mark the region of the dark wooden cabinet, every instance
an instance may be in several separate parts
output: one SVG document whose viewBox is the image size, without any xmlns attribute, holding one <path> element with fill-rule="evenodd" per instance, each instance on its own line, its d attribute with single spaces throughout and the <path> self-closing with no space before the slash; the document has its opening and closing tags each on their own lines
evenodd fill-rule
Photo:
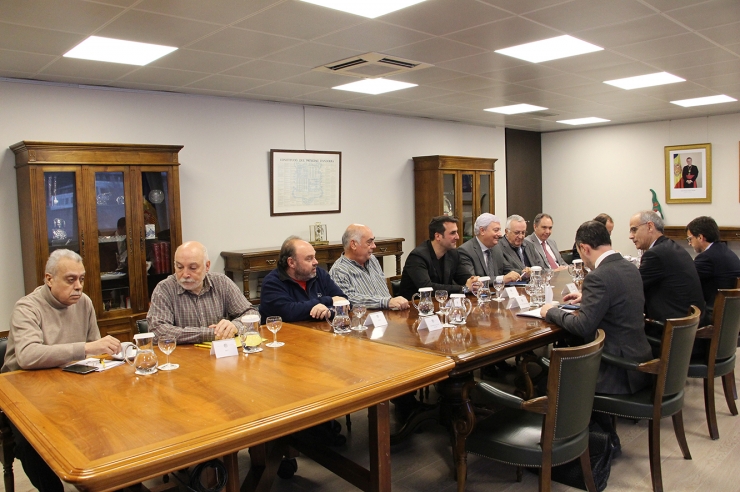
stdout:
<svg viewBox="0 0 740 492">
<path fill-rule="evenodd" d="M 473 236 L 473 225 L 478 215 L 485 212 L 494 213 L 495 204 L 494 185 L 494 165 L 497 159 L 434 155 L 434 156 L 413 157 L 414 165 L 416 246 L 428 239 L 428 225 L 431 218 L 441 215 L 455 216 L 459 221 L 460 238 L 458 245 Z"/>
<path fill-rule="evenodd" d="M 84 290 L 94 304 L 101 335 L 113 335 L 123 341 L 132 340 L 136 320 L 145 317 L 153 288 L 172 271 L 172 254 L 182 241 L 179 199 L 178 153 L 183 146 L 39 142 L 23 141 L 9 147 L 15 152 L 25 291 L 29 293 L 43 282 L 45 265 L 51 251 L 62 248 L 73 250 L 83 257 L 86 273 Z"/>
</svg>

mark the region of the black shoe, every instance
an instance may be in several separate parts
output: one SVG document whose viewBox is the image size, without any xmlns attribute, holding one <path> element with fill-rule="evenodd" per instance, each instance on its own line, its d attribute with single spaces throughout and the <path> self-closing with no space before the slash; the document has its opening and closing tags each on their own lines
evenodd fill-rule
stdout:
<svg viewBox="0 0 740 492">
<path fill-rule="evenodd" d="M 297 470 L 297 462 L 295 458 L 283 458 L 279 466 L 277 473 L 278 476 L 283 479 L 289 479 L 293 477 Z"/>
<path fill-rule="evenodd" d="M 327 423 L 329 427 L 330 432 L 336 435 L 340 434 L 342 430 L 342 427 L 340 423 L 336 420 L 332 420 Z"/>
<path fill-rule="evenodd" d="M 612 459 L 621 456 L 622 453 L 621 448 L 621 442 L 616 432 L 613 432 L 609 434 L 612 447 Z"/>
</svg>

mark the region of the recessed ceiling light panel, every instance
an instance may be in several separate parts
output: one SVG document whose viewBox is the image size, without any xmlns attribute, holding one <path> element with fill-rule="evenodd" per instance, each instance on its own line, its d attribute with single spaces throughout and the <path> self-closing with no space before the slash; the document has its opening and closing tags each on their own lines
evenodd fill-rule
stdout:
<svg viewBox="0 0 740 492">
<path fill-rule="evenodd" d="M 538 111 L 546 110 L 549 108 L 526 104 L 517 104 L 513 105 L 484 109 L 486 111 L 509 115 Z"/>
<path fill-rule="evenodd" d="M 66 57 L 143 66 L 178 49 L 173 47 L 93 36 L 91 36 L 62 56 Z"/>
<path fill-rule="evenodd" d="M 333 89 L 340 90 L 364 93 L 374 95 L 385 93 L 417 86 L 417 84 L 408 83 L 384 79 L 382 78 L 378 78 L 374 79 L 366 79 L 359 81 L 346 84 L 339 86 L 333 87 Z"/>
<path fill-rule="evenodd" d="M 427 0 L 301 0 L 305 2 L 369 18 L 375 18 L 425 1 Z"/>
<path fill-rule="evenodd" d="M 529 43 L 498 50 L 495 52 L 534 63 L 536 63 L 568 57 L 603 50 L 601 47 L 591 44 L 568 35 L 565 35 L 556 37 Z"/>
<path fill-rule="evenodd" d="M 726 95 L 718 95 L 716 96 L 712 96 L 690 99 L 671 101 L 672 104 L 674 104 L 685 107 L 689 107 L 722 103 L 734 102 L 738 100 Z"/>
<path fill-rule="evenodd" d="M 588 117 L 586 118 L 582 118 L 566 120 L 561 120 L 556 122 L 571 125 L 581 125 L 599 123 L 608 122 L 611 120 L 595 117 Z"/>
<path fill-rule="evenodd" d="M 676 83 L 685 81 L 686 80 L 666 72 L 661 72 L 650 74 L 625 78 L 606 81 L 604 83 L 627 90 Z"/>
</svg>

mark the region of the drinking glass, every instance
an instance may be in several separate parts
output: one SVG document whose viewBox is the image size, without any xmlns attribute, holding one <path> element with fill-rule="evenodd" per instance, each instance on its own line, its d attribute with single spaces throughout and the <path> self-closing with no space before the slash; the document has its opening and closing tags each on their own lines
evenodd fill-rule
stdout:
<svg viewBox="0 0 740 492">
<path fill-rule="evenodd" d="M 569 266 L 568 264 L 568 272 L 574 283 L 578 275 L 578 270 L 577 270 L 575 265 L 574 264 L 570 264 Z"/>
<path fill-rule="evenodd" d="M 548 268 L 544 270 L 544 277 L 546 284 L 547 285 L 551 285 L 551 281 L 554 276 L 554 272 L 555 273 L 552 269 Z"/>
<path fill-rule="evenodd" d="M 448 298 L 448 292 L 445 290 L 436 290 L 435 293 L 435 299 L 438 301 L 439 305 L 439 311 L 444 314 L 445 312 L 444 307 Z"/>
<path fill-rule="evenodd" d="M 169 363 L 169 355 L 175 350 L 176 346 L 176 339 L 173 337 L 160 337 L 158 340 L 158 346 L 161 351 L 166 354 L 167 358 L 167 362 L 164 364 L 159 366 L 158 370 L 167 371 L 174 370 L 179 368 L 179 364 L 175 364 Z"/>
<path fill-rule="evenodd" d="M 362 318 L 366 313 L 366 307 L 363 305 L 357 304 L 353 307 L 352 312 L 359 321 L 359 325 L 353 325 L 351 329 L 355 331 L 363 331 L 367 330 L 367 327 L 363 326 Z"/>
<path fill-rule="evenodd" d="M 504 288 L 504 281 L 503 276 L 498 276 L 494 279 L 494 283 L 493 285 L 496 292 L 497 297 L 494 300 L 498 302 L 502 302 L 504 300 L 501 296 L 501 293 Z"/>
<path fill-rule="evenodd" d="M 268 330 L 272 332 L 274 337 L 273 342 L 267 343 L 266 346 L 273 348 L 277 348 L 283 346 L 285 342 L 277 342 L 277 332 L 281 329 L 282 325 L 282 321 L 281 317 L 277 316 L 272 316 L 267 318 L 266 322 Z"/>
</svg>

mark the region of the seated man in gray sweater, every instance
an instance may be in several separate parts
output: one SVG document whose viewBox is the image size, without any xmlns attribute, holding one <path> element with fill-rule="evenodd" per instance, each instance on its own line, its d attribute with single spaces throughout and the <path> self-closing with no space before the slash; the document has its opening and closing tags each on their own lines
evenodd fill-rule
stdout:
<svg viewBox="0 0 740 492">
<path fill-rule="evenodd" d="M 46 264 L 44 284 L 17 302 L 12 313 L 6 354 L 1 372 L 53 368 L 93 355 L 106 354 L 112 355 L 121 351 L 121 344 L 116 338 L 109 336 L 101 338 L 92 302 L 88 296 L 82 292 L 85 270 L 81 257 L 73 251 L 62 249 L 53 252 Z M 63 492 L 64 488 L 60 480 L 12 423 L 10 424 L 15 440 L 15 455 L 21 462 L 25 472 L 32 484 L 41 491 Z"/>
</svg>

